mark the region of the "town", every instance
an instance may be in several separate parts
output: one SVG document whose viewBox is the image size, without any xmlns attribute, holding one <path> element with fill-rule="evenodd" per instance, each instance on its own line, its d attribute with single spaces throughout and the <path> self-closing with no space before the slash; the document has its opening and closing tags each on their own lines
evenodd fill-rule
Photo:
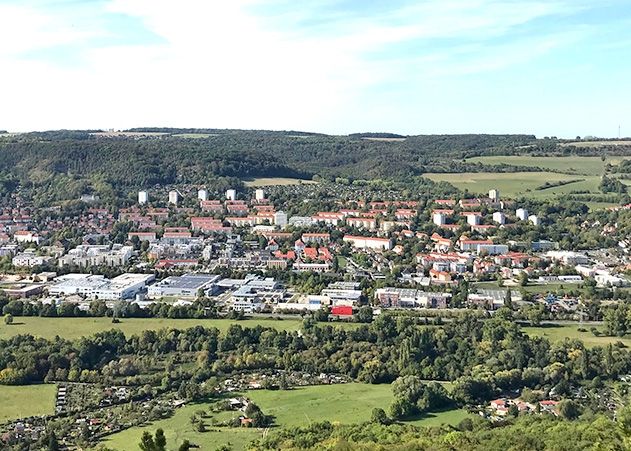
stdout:
<svg viewBox="0 0 631 451">
<path fill-rule="evenodd" d="M 114 312 L 128 311 L 131 304 L 144 311 L 157 303 L 175 307 L 192 306 L 198 298 L 207 300 L 206 311 L 227 314 L 232 311 L 250 314 L 296 314 L 323 311 L 338 319 L 350 318 L 365 306 L 375 315 L 385 310 L 402 309 L 438 316 L 461 309 L 480 309 L 493 312 L 510 301 L 521 310 L 540 304 L 543 316 L 592 321 L 583 305 L 589 301 L 578 288 L 587 284 L 625 298 L 630 266 L 629 237 L 621 237 L 612 248 L 577 251 L 565 248 L 537 232 L 549 219 L 529 212 L 524 205 L 502 198 L 496 188 L 482 198 L 440 198 L 421 201 L 396 197 L 368 201 L 360 191 L 350 192 L 342 199 L 335 199 L 333 208 L 308 215 L 287 214 L 313 195 L 312 185 L 250 189 L 241 193 L 233 189 L 211 195 L 205 188 L 137 193 L 137 203 L 123 208 L 96 207 L 94 197 L 83 196 L 76 211 L 66 217 L 60 208 L 40 211 L 16 198 L 14 205 L 6 206 L 0 219 L 0 253 L 5 274 L 0 275 L 0 289 L 8 299 L 2 313 L 20 316 L 33 305 L 55 309 L 58 316 L 86 316 L 98 301 Z M 582 223 L 582 228 L 598 228 L 602 236 L 616 236 L 616 224 Z M 518 239 L 501 239 L 510 230 L 520 230 Z M 278 202 L 289 189 L 295 200 Z M 71 232 L 73 239 L 61 238 Z"/>
</svg>

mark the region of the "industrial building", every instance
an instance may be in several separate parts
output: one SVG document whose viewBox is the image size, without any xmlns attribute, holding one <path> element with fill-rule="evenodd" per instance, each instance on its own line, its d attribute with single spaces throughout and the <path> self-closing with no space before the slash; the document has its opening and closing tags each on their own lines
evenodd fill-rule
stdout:
<svg viewBox="0 0 631 451">
<path fill-rule="evenodd" d="M 99 275 L 81 274 L 69 274 L 55 278 L 55 283 L 48 289 L 50 296 L 59 296 L 80 295 L 88 298 L 108 300 L 120 300 L 132 298 L 146 287 L 146 285 L 155 279 L 154 274 L 136 274 L 126 273 L 112 279 L 107 279 L 103 276 Z"/>
<path fill-rule="evenodd" d="M 170 296 L 195 297 L 200 289 L 210 295 L 214 294 L 218 289 L 217 283 L 221 277 L 217 275 L 201 274 L 185 274 L 187 275 L 169 277 L 148 288 L 148 297 L 155 298 Z"/>
</svg>

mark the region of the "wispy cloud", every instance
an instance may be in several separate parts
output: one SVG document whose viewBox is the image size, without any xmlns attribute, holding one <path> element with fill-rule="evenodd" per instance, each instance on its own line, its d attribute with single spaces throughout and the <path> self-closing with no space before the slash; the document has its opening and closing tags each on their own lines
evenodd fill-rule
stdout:
<svg viewBox="0 0 631 451">
<path fill-rule="evenodd" d="M 598 23 L 583 24 L 582 17 L 595 7 L 588 0 L 444 0 L 373 2 L 342 0 L 232 0 L 224 3 L 199 0 L 55 0 L 15 2 L 0 7 L 0 65 L 11 69 L 0 72 L 0 83 L 18 87 L 4 97 L 12 112 L 0 111 L 0 128 L 63 127 L 125 127 L 141 125 L 296 128 L 330 131 L 351 131 L 384 122 L 383 127 L 408 131 L 415 123 L 398 111 L 415 111 L 407 99 L 466 82 L 466 77 L 485 73 L 493 76 L 513 70 L 525 70 L 548 56 L 582 44 L 602 31 Z M 71 55 L 75 64 L 68 64 L 63 55 Z M 614 7 L 617 0 L 606 0 L 607 7 Z M 423 113 L 433 115 L 433 108 Z"/>
</svg>

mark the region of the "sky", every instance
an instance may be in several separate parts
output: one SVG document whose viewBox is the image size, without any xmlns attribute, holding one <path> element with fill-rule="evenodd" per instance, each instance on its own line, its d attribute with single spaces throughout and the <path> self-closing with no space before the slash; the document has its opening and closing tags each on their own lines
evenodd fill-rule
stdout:
<svg viewBox="0 0 631 451">
<path fill-rule="evenodd" d="M 58 129 L 122 129 L 147 126 L 298 130 L 337 134 L 376 131 L 410 134 L 466 133 L 531 133 L 540 136 L 576 137 L 588 135 L 610 137 L 631 136 L 631 2 L 627 0 L 103 0 L 0 0 L 0 128 L 15 132 Z"/>
</svg>

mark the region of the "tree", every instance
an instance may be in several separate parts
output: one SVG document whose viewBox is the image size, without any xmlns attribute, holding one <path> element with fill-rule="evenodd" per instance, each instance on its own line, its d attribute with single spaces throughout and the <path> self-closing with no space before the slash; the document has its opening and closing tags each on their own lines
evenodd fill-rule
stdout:
<svg viewBox="0 0 631 451">
<path fill-rule="evenodd" d="M 47 451 L 59 451 L 59 446 L 57 438 L 54 432 L 51 431 L 48 438 Z"/>
<path fill-rule="evenodd" d="M 579 405 L 574 401 L 570 399 L 564 399 L 559 405 L 559 414 L 564 418 L 569 420 L 573 420 L 579 417 L 581 410 Z"/>
<path fill-rule="evenodd" d="M 510 287 L 506 292 L 504 302 L 504 307 L 505 307 L 511 310 L 513 309 L 511 288 L 510 290 Z"/>
<path fill-rule="evenodd" d="M 143 434 L 139 446 L 142 451 L 166 451 L 166 438 L 162 429 L 157 429 L 155 435 L 155 439 L 149 432 L 145 431 Z"/>
<path fill-rule="evenodd" d="M 145 431 L 142 436 L 141 439 L 141 443 L 140 441 L 139 446 L 142 451 L 156 451 L 156 446 L 152 436 L 148 431 Z"/>
<path fill-rule="evenodd" d="M 190 442 L 188 440 L 184 440 L 184 441 L 180 446 L 178 449 L 178 451 L 188 451 L 190 450 L 192 446 Z"/>
<path fill-rule="evenodd" d="M 372 307 L 368 306 L 362 306 L 358 311 L 356 315 L 356 318 L 358 322 L 363 323 L 371 323 L 373 320 L 373 312 Z"/>
<path fill-rule="evenodd" d="M 390 421 L 384 409 L 380 408 L 375 408 L 372 410 L 371 421 L 374 423 L 383 424 L 381 425 L 386 425 L 390 423 Z"/>
<path fill-rule="evenodd" d="M 10 325 L 13 324 L 14 320 L 14 318 L 12 314 L 6 314 L 4 317 L 4 322 L 6 325 Z"/>
<path fill-rule="evenodd" d="M 545 308 L 542 304 L 537 304 L 539 305 L 529 307 L 527 310 L 526 315 L 528 319 L 533 327 L 539 326 L 544 316 Z"/>
</svg>

